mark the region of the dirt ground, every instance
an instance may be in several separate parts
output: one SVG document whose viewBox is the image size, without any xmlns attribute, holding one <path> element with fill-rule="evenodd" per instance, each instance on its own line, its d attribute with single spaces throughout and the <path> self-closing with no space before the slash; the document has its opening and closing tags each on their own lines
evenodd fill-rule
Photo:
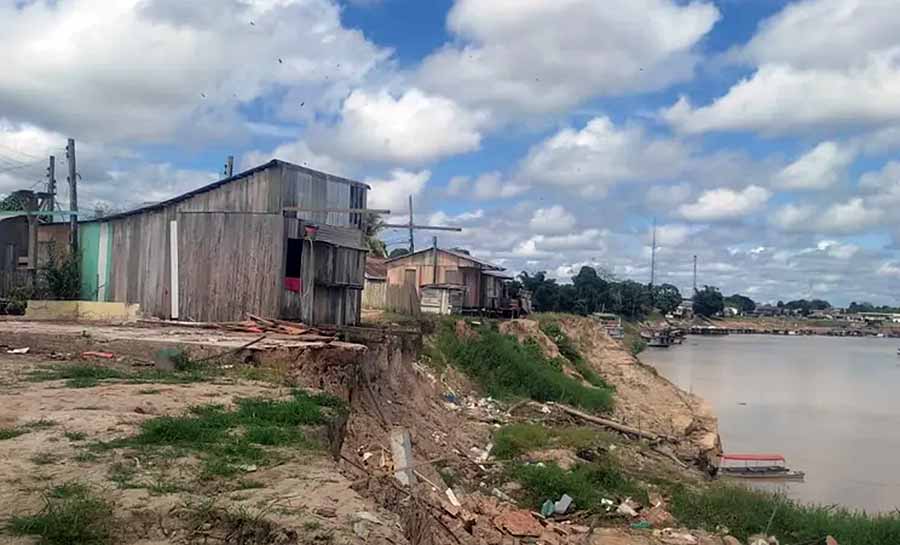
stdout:
<svg viewBox="0 0 900 545">
<path fill-rule="evenodd" d="M 500 530 L 511 519 L 532 517 L 527 510 L 489 496 L 499 468 L 490 461 L 489 450 L 493 431 L 516 418 L 543 419 L 565 418 L 524 407 L 514 416 L 502 404 L 478 396 L 475 388 L 451 367 L 439 371 L 419 363 L 416 343 L 381 333 L 367 346 L 336 342 L 326 347 L 273 339 L 254 355 L 251 365 L 277 369 L 276 383 L 248 380 L 236 372 L 189 384 L 104 383 L 88 388 L 69 388 L 64 381 L 30 382 L 28 373 L 50 366 L 66 365 L 84 350 L 109 350 L 117 359 L 102 364 L 127 368 L 147 360 L 161 346 L 179 346 L 202 356 L 244 344 L 255 336 L 205 331 L 0 321 L 0 343 L 9 348 L 31 346 L 29 355 L 0 354 L 0 429 L 25 428 L 28 432 L 0 443 L 0 518 L 37 512 L 49 487 L 74 480 L 89 482 L 116 506 L 115 515 L 123 529 L 114 542 L 139 545 L 202 543 L 225 524 L 216 518 L 198 527 L 189 522 L 191 510 L 211 500 L 219 509 L 250 514 L 269 525 L 256 541 L 218 540 L 227 543 L 339 543 L 446 544 L 588 543 L 601 545 L 656 544 L 665 542 L 648 533 L 619 528 L 597 529 L 542 522 L 539 535 L 517 537 Z M 183 413 L 192 406 L 214 403 L 230 406 L 236 399 L 249 397 L 284 398 L 295 385 L 323 390 L 348 401 L 351 410 L 339 462 L 323 453 L 300 451 L 270 466 L 248 467 L 243 475 L 211 483 L 197 479 L 198 461 L 191 457 L 166 459 L 121 449 L 97 453 L 89 445 L 130 436 L 148 419 Z M 563 323 L 566 333 L 579 341 L 587 359 L 617 390 L 616 418 L 660 433 L 689 432 L 698 425 L 698 401 L 683 394 L 582 322 Z M 419 486 L 405 491 L 393 481 L 389 436 L 397 427 L 410 430 Z M 679 468 L 652 454 L 636 449 L 630 456 L 640 464 L 656 464 L 674 472 Z M 450 469 L 462 507 L 453 507 L 444 493 L 448 482 L 440 468 Z M 0 543 L 33 544 L 34 538 L 11 537 L 0 531 Z M 720 545 L 722 539 L 706 536 L 699 543 Z M 236 369 L 247 364 L 239 359 L 227 365 Z M 536 332 L 530 323 L 521 322 L 530 335 Z M 131 476 L 124 487 L 121 472 Z"/>
</svg>

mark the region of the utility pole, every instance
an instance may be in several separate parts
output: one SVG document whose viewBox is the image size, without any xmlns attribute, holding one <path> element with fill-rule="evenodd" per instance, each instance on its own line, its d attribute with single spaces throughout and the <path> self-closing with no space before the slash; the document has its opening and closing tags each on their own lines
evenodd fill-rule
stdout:
<svg viewBox="0 0 900 545">
<path fill-rule="evenodd" d="M 698 289 L 697 288 L 697 255 L 693 255 L 693 283 L 694 293 L 697 293 Z"/>
<path fill-rule="evenodd" d="M 56 190 L 55 167 L 55 156 L 49 156 L 48 177 L 48 185 L 47 189 L 48 197 L 48 210 L 52 212 L 56 210 Z"/>
<path fill-rule="evenodd" d="M 457 227 L 418 225 L 414 223 L 413 212 L 413 199 L 411 194 L 409 197 L 409 209 L 410 213 L 408 223 L 404 224 L 383 224 L 382 227 L 387 228 L 408 229 L 409 233 L 409 243 L 410 253 L 414 253 L 414 230 L 421 230 L 444 231 L 460 232 L 463 230 Z"/>
<path fill-rule="evenodd" d="M 656 218 L 653 219 L 652 236 L 651 261 L 651 269 L 650 284 L 651 290 L 655 283 L 655 256 L 657 248 L 656 239 Z"/>
<path fill-rule="evenodd" d="M 70 191 L 70 211 L 74 213 L 70 217 L 70 245 L 73 259 L 77 256 L 78 248 L 78 231 L 77 214 L 74 214 L 78 211 L 77 194 L 77 177 L 75 144 L 75 140 L 70 138 L 66 150 L 66 155 L 68 163 L 68 179 Z"/>
<path fill-rule="evenodd" d="M 413 227 L 414 223 L 413 212 L 413 196 L 409 194 L 409 250 L 410 254 L 414 253 L 414 231 Z"/>
<path fill-rule="evenodd" d="M 432 283 L 437 285 L 437 279 L 438 257 L 438 245 L 437 240 L 438 242 L 437 236 L 433 236 L 433 244 L 432 248 L 433 256 L 433 276 Z"/>
<path fill-rule="evenodd" d="M 225 177 L 229 178 L 233 176 L 234 156 L 229 155 L 225 164 L 224 173 Z"/>
</svg>

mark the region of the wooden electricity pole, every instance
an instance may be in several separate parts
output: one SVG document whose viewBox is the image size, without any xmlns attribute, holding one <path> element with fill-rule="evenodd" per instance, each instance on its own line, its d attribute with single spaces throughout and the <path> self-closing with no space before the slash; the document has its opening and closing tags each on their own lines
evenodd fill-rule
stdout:
<svg viewBox="0 0 900 545">
<path fill-rule="evenodd" d="M 228 156 L 226 162 L 224 171 L 224 175 L 228 178 L 233 177 L 234 156 Z"/>
<path fill-rule="evenodd" d="M 56 210 L 56 191 L 55 164 L 55 156 L 49 156 L 48 177 L 48 191 L 47 189 L 48 196 L 47 201 L 48 205 L 47 208 L 51 212 Z"/>
<path fill-rule="evenodd" d="M 462 228 L 443 226 L 419 225 L 414 223 L 413 208 L 413 198 L 411 194 L 409 197 L 409 220 L 407 224 L 383 224 L 382 227 L 389 228 L 408 229 L 409 233 L 409 245 L 410 253 L 414 253 L 415 249 L 414 242 L 414 231 L 419 230 L 462 232 Z"/>
<path fill-rule="evenodd" d="M 78 232 L 77 213 L 78 209 L 77 194 L 77 175 L 75 145 L 75 140 L 70 138 L 66 150 L 66 155 L 68 163 L 68 178 L 70 194 L 70 211 L 74 213 L 70 215 L 70 245 L 73 258 L 77 255 L 78 249 Z"/>
</svg>

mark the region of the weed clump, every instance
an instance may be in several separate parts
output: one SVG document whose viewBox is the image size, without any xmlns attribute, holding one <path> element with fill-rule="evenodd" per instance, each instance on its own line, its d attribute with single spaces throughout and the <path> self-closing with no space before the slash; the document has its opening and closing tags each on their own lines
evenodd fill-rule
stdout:
<svg viewBox="0 0 900 545">
<path fill-rule="evenodd" d="M 769 533 L 791 543 L 818 543 L 823 536 L 831 535 L 840 543 L 850 543 L 856 545 L 879 545 L 891 543 L 900 543 L 900 518 L 895 514 L 871 515 L 834 506 L 802 505 L 779 494 L 732 485 L 720 484 L 695 490 L 679 484 L 673 489 L 670 504 L 672 514 L 681 522 L 689 526 L 713 530 L 718 526 L 727 526 L 736 537 L 744 539 L 769 527 Z"/>
<path fill-rule="evenodd" d="M 549 448 L 562 447 L 578 450 L 593 447 L 599 444 L 607 444 L 611 442 L 611 435 L 591 428 L 571 426 L 558 428 L 554 427 L 546 427 L 539 424 L 518 423 L 508 425 L 501 428 L 494 434 L 492 454 L 499 459 L 512 459 L 528 452 Z"/>
<path fill-rule="evenodd" d="M 567 494 L 573 498 L 579 509 L 593 509 L 601 507 L 601 499 L 612 499 L 626 497 L 631 497 L 642 503 L 647 504 L 647 493 L 638 483 L 623 473 L 608 461 L 602 461 L 589 464 L 579 464 L 570 471 L 564 470 L 554 463 L 539 465 L 518 464 L 511 467 L 510 476 L 522 485 L 526 501 L 537 510 L 547 499 L 558 500 L 563 494 Z"/>
<path fill-rule="evenodd" d="M 112 506 L 103 499 L 95 495 L 91 489 L 85 485 L 77 482 L 71 482 L 54 487 L 44 495 L 44 506 L 41 511 L 33 515 L 12 517 L 7 524 L 7 530 L 14 535 L 25 535 L 38 536 L 39 545 L 106 545 L 112 542 L 113 520 Z"/>
<path fill-rule="evenodd" d="M 442 323 L 436 341 L 436 348 L 451 362 L 482 386 L 487 394 L 499 398 L 525 397 L 541 402 L 556 401 L 595 411 L 609 411 L 612 406 L 612 392 L 607 388 L 586 386 L 567 376 L 543 355 L 539 347 L 533 344 L 520 344 L 514 337 L 502 334 L 488 327 L 481 327 L 478 336 L 462 339 L 456 336 L 450 323 Z"/>
<path fill-rule="evenodd" d="M 594 386 L 602 388 L 611 388 L 583 357 L 575 345 L 571 340 L 562 330 L 558 323 L 546 320 L 542 320 L 540 325 L 543 332 L 554 341 L 563 357 L 570 361 L 582 377 L 589 383 Z"/>
</svg>

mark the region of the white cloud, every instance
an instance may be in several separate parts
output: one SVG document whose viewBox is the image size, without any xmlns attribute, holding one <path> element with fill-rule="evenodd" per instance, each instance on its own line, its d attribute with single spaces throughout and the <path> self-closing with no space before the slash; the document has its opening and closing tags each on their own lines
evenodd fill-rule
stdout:
<svg viewBox="0 0 900 545">
<path fill-rule="evenodd" d="M 260 98 L 278 99 L 288 87 L 283 99 L 291 105 L 280 113 L 281 119 L 334 111 L 342 97 L 391 56 L 390 51 L 371 44 L 360 32 L 342 27 L 339 7 L 331 0 L 223 0 L 219 2 L 184 2 L 173 0 L 68 0 L 64 2 L 5 2 L 0 9 L 0 58 L 4 58 L 4 76 L 0 82 L 0 115 L 36 124 L 86 140 L 123 141 L 162 141 L 179 131 L 215 138 L 236 138 L 241 128 L 239 106 Z M 306 108 L 298 108 L 303 96 Z"/>
<path fill-rule="evenodd" d="M 588 229 L 579 233 L 566 235 L 555 236 L 535 235 L 517 244 L 512 251 L 512 256 L 525 258 L 530 257 L 546 257 L 551 256 L 561 251 L 590 250 L 601 254 L 606 252 L 607 245 L 604 239 L 609 233 L 598 229 Z"/>
<path fill-rule="evenodd" d="M 885 212 L 881 209 L 868 206 L 861 197 L 854 197 L 845 202 L 832 204 L 823 210 L 817 210 L 815 206 L 790 204 L 777 209 L 772 218 L 771 223 L 785 231 L 794 232 L 808 232 L 828 234 L 853 234 L 879 224 L 885 216 Z"/>
<path fill-rule="evenodd" d="M 824 232 L 835 233 L 851 233 L 858 232 L 879 223 L 884 215 L 883 210 L 867 207 L 862 198 L 856 197 L 844 203 L 838 203 L 831 206 L 819 217 L 816 223 L 817 228 Z"/>
<path fill-rule="evenodd" d="M 656 229 L 656 241 L 659 246 L 664 247 L 674 247 L 679 246 L 687 242 L 694 231 L 690 226 L 682 224 L 670 224 L 666 225 L 659 225 Z M 649 234 L 648 240 L 652 239 L 652 233 Z"/>
<path fill-rule="evenodd" d="M 528 182 L 574 189 L 585 195 L 602 196 L 613 186 L 621 182 L 658 180 L 676 175 L 685 168 L 688 152 L 678 141 L 652 138 L 639 126 L 616 127 L 608 117 L 598 117 L 590 120 L 582 130 L 568 128 L 560 131 L 532 148 L 521 164 L 519 178 Z"/>
<path fill-rule="evenodd" d="M 253 151 L 248 152 L 240 160 L 240 169 L 248 169 L 260 165 L 274 158 L 286 161 L 317 170 L 340 176 L 352 178 L 356 168 L 351 164 L 345 161 L 341 161 L 328 155 L 314 152 L 304 140 L 298 140 L 280 145 L 271 152 Z"/>
<path fill-rule="evenodd" d="M 739 191 L 727 188 L 720 188 L 703 192 L 695 203 L 681 205 L 678 209 L 680 214 L 686 219 L 694 221 L 711 221 L 736 219 L 758 210 L 767 202 L 772 194 L 764 188 L 755 185 L 751 185 Z"/>
<path fill-rule="evenodd" d="M 656 185 L 651 187 L 646 193 L 646 201 L 651 207 L 658 208 L 669 208 L 680 205 L 688 200 L 691 194 L 691 185 L 687 183 L 680 183 L 672 185 Z"/>
<path fill-rule="evenodd" d="M 807 0 L 792 3 L 759 25 L 759 30 L 747 46 L 732 52 L 731 58 L 756 65 L 756 72 L 735 84 L 725 95 L 704 106 L 694 107 L 684 97 L 663 113 L 664 117 L 680 130 L 693 133 L 717 130 L 754 130 L 769 134 L 832 130 L 847 127 L 879 127 L 900 120 L 900 52 L 895 32 L 900 24 L 900 11 L 893 1 L 834 0 Z"/>
<path fill-rule="evenodd" d="M 471 104 L 488 105 L 495 110 L 525 114 L 559 112 L 594 96 L 664 88 L 674 82 L 689 79 L 699 58 L 692 50 L 719 18 L 718 10 L 710 3 L 694 2 L 685 5 L 671 0 L 635 0 L 613 4 L 591 0 L 566 0 L 550 2 L 539 0 L 457 0 L 448 16 L 447 26 L 458 38 L 424 60 L 420 75 L 423 84 Z"/>
<path fill-rule="evenodd" d="M 831 240 L 822 240 L 817 245 L 816 249 L 821 252 L 825 253 L 831 257 L 842 260 L 846 260 L 851 258 L 857 254 L 860 250 L 859 246 L 852 244 L 846 244 Z"/>
<path fill-rule="evenodd" d="M 564 233 L 572 230 L 576 224 L 576 219 L 574 215 L 568 211 L 561 205 L 555 205 L 550 207 L 537 209 L 534 213 L 529 223 L 531 230 L 536 233 L 543 234 L 555 234 Z"/>
<path fill-rule="evenodd" d="M 815 213 L 815 207 L 807 205 L 786 204 L 775 211 L 771 219 L 772 224 L 786 231 L 792 231 L 807 223 Z"/>
<path fill-rule="evenodd" d="M 484 124 L 487 118 L 486 114 L 467 110 L 448 98 L 427 94 L 416 88 L 406 90 L 401 96 L 394 96 L 386 90 L 373 93 L 358 90 L 351 93 L 344 103 L 341 111 L 342 118 L 335 129 L 327 134 L 326 138 L 334 139 L 332 145 L 346 155 L 360 160 L 412 164 L 422 163 L 461 153 L 477 150 L 481 143 L 480 127 Z"/>
<path fill-rule="evenodd" d="M 821 143 L 795 161 L 784 168 L 776 177 L 776 182 L 780 187 L 788 189 L 826 189 L 836 184 L 844 173 L 846 168 L 852 163 L 855 157 L 855 151 L 831 141 Z"/>
<path fill-rule="evenodd" d="M 866 200 L 876 205 L 886 207 L 891 207 L 900 205 L 900 162 L 896 161 L 889 161 L 880 170 L 867 172 L 862 175 L 859 182 L 860 188 L 868 193 Z"/>
<path fill-rule="evenodd" d="M 363 181 L 372 187 L 368 197 L 368 207 L 375 209 L 388 209 L 395 213 L 407 208 L 409 195 L 417 196 L 423 191 L 432 173 L 428 170 L 423 170 L 419 172 L 413 172 L 401 169 L 391 171 L 390 179 L 376 179 L 368 178 Z"/>
<path fill-rule="evenodd" d="M 454 215 L 449 215 L 442 211 L 435 212 L 429 217 L 428 224 L 433 225 L 453 225 L 469 223 L 484 218 L 485 214 L 484 209 L 477 209 L 473 211 L 469 211 Z"/>
<path fill-rule="evenodd" d="M 883 262 L 876 271 L 879 276 L 895 278 L 900 278 L 900 263 L 894 262 Z"/>
<path fill-rule="evenodd" d="M 449 180 L 446 191 L 449 196 L 459 196 L 465 194 L 469 187 L 469 178 L 465 176 L 455 176 Z"/>
</svg>

